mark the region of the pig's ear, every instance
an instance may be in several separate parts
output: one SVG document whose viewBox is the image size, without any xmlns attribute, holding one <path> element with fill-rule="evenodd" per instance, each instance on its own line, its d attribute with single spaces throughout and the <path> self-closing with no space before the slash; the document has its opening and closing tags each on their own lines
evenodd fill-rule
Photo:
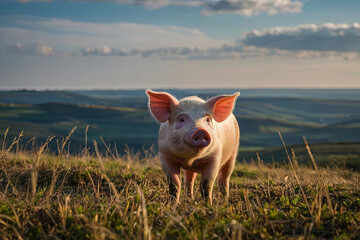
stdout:
<svg viewBox="0 0 360 240">
<path fill-rule="evenodd" d="M 223 95 L 214 97 L 210 99 L 206 102 L 206 104 L 212 113 L 212 114 L 214 118 L 217 122 L 221 122 L 225 120 L 231 113 L 234 107 L 237 97 L 241 94 L 238 92 L 234 93 L 236 94 L 230 95 Z"/>
<path fill-rule="evenodd" d="M 149 89 L 145 91 L 148 96 L 149 100 L 149 101 L 148 105 L 151 112 L 155 118 L 161 122 L 166 122 L 170 117 L 171 112 L 172 108 L 178 105 L 179 103 L 177 99 L 168 93 L 164 92 L 155 92 Z"/>
</svg>

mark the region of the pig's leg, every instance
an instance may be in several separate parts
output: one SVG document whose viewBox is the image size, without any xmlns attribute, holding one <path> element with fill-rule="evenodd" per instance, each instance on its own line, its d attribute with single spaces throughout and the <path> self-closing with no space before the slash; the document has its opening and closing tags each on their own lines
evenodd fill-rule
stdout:
<svg viewBox="0 0 360 240">
<path fill-rule="evenodd" d="M 169 188 L 169 193 L 172 200 L 175 200 L 175 204 L 179 203 L 181 187 L 180 172 L 180 165 L 178 164 L 174 161 L 160 154 L 160 158 L 162 165 L 162 167 L 167 177 Z"/>
<path fill-rule="evenodd" d="M 200 188 L 202 196 L 205 198 L 206 202 L 209 201 L 210 205 L 212 205 L 212 193 L 214 184 L 217 176 L 219 172 L 220 162 L 220 158 L 215 158 L 210 160 L 206 166 L 204 166 L 204 170 L 201 177 Z"/>
<path fill-rule="evenodd" d="M 236 155 L 234 155 L 226 162 L 224 166 L 220 169 L 218 179 L 218 185 L 220 190 L 225 198 L 225 201 L 228 201 L 229 195 L 229 185 L 230 177 L 233 171 L 235 163 L 236 157 Z"/>
<path fill-rule="evenodd" d="M 192 172 L 192 171 L 185 170 L 185 191 L 190 197 L 192 201 L 193 199 L 193 192 L 194 184 L 196 177 L 196 172 Z"/>
</svg>

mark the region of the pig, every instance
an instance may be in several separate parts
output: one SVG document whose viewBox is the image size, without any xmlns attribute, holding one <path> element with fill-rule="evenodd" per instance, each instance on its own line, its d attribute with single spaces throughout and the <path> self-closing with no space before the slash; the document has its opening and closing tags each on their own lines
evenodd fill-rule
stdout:
<svg viewBox="0 0 360 240">
<path fill-rule="evenodd" d="M 175 200 L 176 206 L 179 202 L 181 187 L 180 168 L 184 169 L 185 192 L 193 199 L 193 190 L 197 172 L 201 174 L 200 190 L 207 203 L 212 204 L 212 195 L 213 187 L 217 177 L 219 188 L 227 201 L 229 194 L 229 180 L 232 173 L 238 152 L 240 133 L 239 127 L 236 118 L 232 112 L 236 101 L 240 93 L 237 92 L 232 95 L 222 95 L 214 97 L 206 101 L 196 96 L 186 97 L 180 100 L 166 92 L 157 92 L 147 89 L 146 93 L 149 99 L 148 104 L 149 110 L 153 117 L 161 123 L 158 136 L 158 142 L 159 156 L 163 170 L 166 174 L 169 186 L 169 193 L 171 198 Z"/>
</svg>

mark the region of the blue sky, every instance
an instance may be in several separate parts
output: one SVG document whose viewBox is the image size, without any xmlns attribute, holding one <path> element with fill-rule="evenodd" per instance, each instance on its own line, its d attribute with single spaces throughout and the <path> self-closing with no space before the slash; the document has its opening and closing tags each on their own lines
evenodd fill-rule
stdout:
<svg viewBox="0 0 360 240">
<path fill-rule="evenodd" d="M 177 87 L 194 88 L 204 87 L 209 88 L 229 87 L 244 88 L 360 88 L 360 21 L 359 17 L 360 1 L 354 0 L 234 0 L 186 1 L 173 0 L 45 1 L 36 1 L 26 0 L 20 1 L 0 0 L 0 89 L 28 88 L 33 89 L 80 89 L 161 88 Z"/>
</svg>

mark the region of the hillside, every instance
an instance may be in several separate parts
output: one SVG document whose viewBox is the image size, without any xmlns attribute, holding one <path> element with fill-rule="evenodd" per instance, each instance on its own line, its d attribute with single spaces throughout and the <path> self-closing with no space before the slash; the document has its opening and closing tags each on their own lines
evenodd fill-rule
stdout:
<svg viewBox="0 0 360 240">
<path fill-rule="evenodd" d="M 26 145 L 27 141 L 35 136 L 38 144 L 50 136 L 58 136 L 60 142 L 73 127 L 78 127 L 73 135 L 69 149 L 72 152 L 80 152 L 84 144 L 85 127 L 89 124 L 88 137 L 89 141 L 95 139 L 101 142 L 100 135 L 108 146 L 117 146 L 119 152 L 123 152 L 126 145 L 135 151 L 156 146 L 158 127 L 158 123 L 152 119 L 147 109 L 147 99 L 142 90 L 122 91 L 80 91 L 76 92 L 54 91 L 21 91 L 1 92 L 0 101 L 7 102 L 0 104 L 0 137 L 2 137 L 6 128 L 10 126 L 9 137 L 13 138 L 24 130 L 24 138 L 21 144 Z M 310 144 L 323 143 L 347 143 L 355 149 L 359 146 L 350 144 L 360 142 L 360 100 L 355 100 L 354 96 L 357 90 L 340 90 L 327 93 L 314 91 L 318 94 L 312 98 L 303 98 L 274 97 L 274 92 L 286 94 L 285 90 L 260 91 L 256 94 L 249 90 L 244 90 L 246 97 L 242 96 L 238 100 L 234 113 L 238 120 L 241 132 L 240 150 L 243 154 L 239 158 L 249 160 L 254 157 L 255 152 L 259 152 L 268 161 L 272 160 L 269 156 L 275 155 L 283 159 L 276 149 L 282 145 L 277 132 L 282 133 L 288 145 L 304 143 L 302 137 L 306 136 Z M 178 96 L 196 94 L 206 99 L 221 91 L 209 90 L 169 90 Z M 351 163 L 359 161 L 358 154 L 352 155 L 344 152 L 340 162 L 348 155 L 349 159 L 348 163 L 351 168 L 358 168 Z M 296 93 L 299 97 L 307 96 L 315 92 L 303 90 Z M 55 141 L 51 146 L 52 150 L 56 151 L 57 147 Z M 230 93 L 235 90 L 223 90 Z M 258 95 L 267 95 L 267 97 L 258 97 Z M 101 144 L 100 148 L 107 148 Z M 331 99 L 322 99 L 327 96 Z M 333 148 L 329 145 L 329 151 Z M 324 153 L 324 157 L 330 156 Z"/>
<path fill-rule="evenodd" d="M 113 144 L 114 142 L 123 149 L 125 144 L 140 150 L 144 145 L 148 148 L 155 143 L 157 129 L 157 125 L 153 120 L 148 118 L 148 114 L 146 110 L 142 110 L 130 108 L 99 106 L 77 105 L 53 103 L 45 103 L 47 104 L 32 105 L 0 104 L 0 128 L 5 129 L 9 126 L 11 130 L 9 136 L 14 137 L 24 130 L 25 139 L 27 140 L 35 136 L 39 141 L 44 140 L 49 136 L 59 136 L 60 139 L 65 137 L 71 129 L 76 125 L 77 131 L 73 134 L 71 146 L 71 151 L 79 151 L 84 144 L 84 134 L 86 126 L 90 124 L 90 129 L 88 133 L 89 140 L 97 139 L 101 136 L 108 142 Z"/>
</svg>

